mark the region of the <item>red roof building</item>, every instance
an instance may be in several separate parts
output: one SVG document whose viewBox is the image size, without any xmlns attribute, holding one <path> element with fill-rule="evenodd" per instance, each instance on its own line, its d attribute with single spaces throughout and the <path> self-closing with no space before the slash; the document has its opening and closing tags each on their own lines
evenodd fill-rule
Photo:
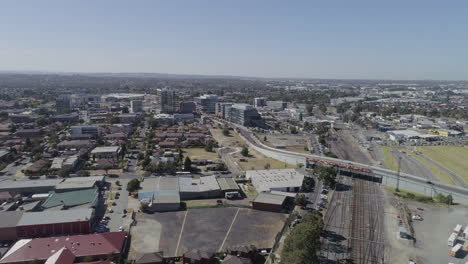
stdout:
<svg viewBox="0 0 468 264">
<path fill-rule="evenodd" d="M 85 258 L 87 259 L 91 258 L 96 261 L 101 260 L 106 260 L 110 257 L 118 257 L 121 253 L 127 236 L 125 232 L 113 232 L 109 233 L 95 234 L 86 235 L 70 236 L 54 237 L 31 239 L 22 239 L 15 243 L 0 261 L 1 264 L 6 264 L 23 263 L 27 264 L 32 263 L 46 263 L 47 260 L 52 261 L 60 257 L 68 259 L 72 253 L 75 257 L 74 262 L 83 262 Z"/>
</svg>

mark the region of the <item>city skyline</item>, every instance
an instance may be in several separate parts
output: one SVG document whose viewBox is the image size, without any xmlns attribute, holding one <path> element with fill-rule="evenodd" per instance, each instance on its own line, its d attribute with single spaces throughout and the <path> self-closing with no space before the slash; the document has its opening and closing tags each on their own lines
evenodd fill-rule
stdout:
<svg viewBox="0 0 468 264">
<path fill-rule="evenodd" d="M 40 3 L 4 2 L 0 15 L 0 30 L 7 33 L 0 37 L 0 71 L 29 71 L 99 73 L 156 73 L 274 78 L 422 80 L 466 80 L 468 75 L 468 53 L 464 50 L 468 43 L 468 37 L 465 32 L 468 21 L 466 14 L 468 4 L 460 2 L 442 3 L 435 1 L 376 3 L 368 1 L 333 3 L 306 2 L 301 1 L 290 4 L 279 2 L 255 2 L 216 3 L 209 1 L 188 3 L 175 1 L 167 2 L 156 2 L 144 1 L 137 4 L 122 1 L 78 2 L 72 5 L 55 1 Z"/>
</svg>

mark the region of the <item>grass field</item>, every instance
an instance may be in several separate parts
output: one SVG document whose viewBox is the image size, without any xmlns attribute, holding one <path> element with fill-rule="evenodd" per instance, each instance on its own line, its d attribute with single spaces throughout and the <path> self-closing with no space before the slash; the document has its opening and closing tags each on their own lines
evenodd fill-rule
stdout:
<svg viewBox="0 0 468 264">
<path fill-rule="evenodd" d="M 244 170 L 262 170 L 266 169 L 268 163 L 269 165 L 269 169 L 277 169 L 292 168 L 296 168 L 297 166 L 273 159 L 269 158 L 254 150 L 249 148 L 250 157 L 244 157 L 237 153 L 233 155 L 240 167 Z M 239 158 L 244 158 L 247 162 L 241 162 Z"/>
<path fill-rule="evenodd" d="M 432 172 L 441 182 L 446 184 L 457 185 L 448 174 L 444 172 L 436 166 L 433 164 L 422 158 L 414 153 L 410 151 L 406 152 L 422 164 L 431 170 Z"/>
<path fill-rule="evenodd" d="M 448 169 L 456 173 L 462 177 L 468 183 L 468 148 L 463 147 L 449 146 L 428 146 L 426 147 L 417 147 L 417 151 L 421 152 L 422 154 L 439 163 Z"/>
<path fill-rule="evenodd" d="M 233 130 L 228 131 L 230 132 L 228 136 L 223 135 L 222 133 L 222 129 L 217 128 L 213 128 L 209 130 L 212 134 L 213 138 L 217 141 L 220 146 L 225 147 L 238 147 L 245 143 L 239 136 L 237 132 Z"/>
<path fill-rule="evenodd" d="M 217 153 L 215 152 L 208 152 L 203 148 L 186 148 L 182 149 L 184 156 L 189 156 L 191 160 L 197 159 L 214 160 L 219 158 Z"/>
<path fill-rule="evenodd" d="M 384 162 L 388 169 L 395 171 L 399 170 L 398 169 L 398 164 L 391 152 L 391 150 L 394 148 L 387 146 L 383 146 L 382 149 L 384 156 Z"/>
</svg>

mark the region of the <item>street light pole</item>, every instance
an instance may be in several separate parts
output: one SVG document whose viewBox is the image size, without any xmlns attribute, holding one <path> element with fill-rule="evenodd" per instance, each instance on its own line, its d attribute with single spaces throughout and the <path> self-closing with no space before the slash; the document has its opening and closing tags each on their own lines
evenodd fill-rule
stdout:
<svg viewBox="0 0 468 264">
<path fill-rule="evenodd" d="M 401 161 L 401 157 L 398 157 L 398 166 L 397 179 L 396 188 L 396 192 L 399 192 L 399 185 L 400 177 Z"/>
</svg>

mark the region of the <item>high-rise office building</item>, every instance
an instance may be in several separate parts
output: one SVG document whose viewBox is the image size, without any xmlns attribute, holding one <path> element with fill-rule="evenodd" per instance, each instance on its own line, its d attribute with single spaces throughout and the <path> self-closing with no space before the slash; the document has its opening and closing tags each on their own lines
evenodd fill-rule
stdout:
<svg viewBox="0 0 468 264">
<path fill-rule="evenodd" d="M 266 106 L 266 98 L 264 97 L 256 97 L 258 98 L 254 98 L 254 107 L 256 108 Z"/>
<path fill-rule="evenodd" d="M 245 126 L 259 126 L 263 123 L 262 119 L 260 115 L 255 108 L 250 105 L 246 104 L 234 104 L 230 106 L 229 106 L 228 110 L 229 112 L 226 119 L 227 119 L 232 122 Z"/>
<path fill-rule="evenodd" d="M 200 110 L 201 111 L 206 113 L 215 114 L 216 110 L 216 104 L 217 104 L 219 100 L 217 95 L 207 94 L 208 95 L 203 95 L 199 97 L 195 97 L 194 100 Z"/>
<path fill-rule="evenodd" d="M 60 95 L 56 100 L 56 111 L 61 114 L 70 112 L 72 108 L 72 99 L 70 95 Z"/>
<path fill-rule="evenodd" d="M 162 89 L 158 89 L 157 92 L 158 108 L 160 113 L 173 113 L 178 111 L 177 99 L 176 96 L 175 91 L 166 88 Z"/>
<path fill-rule="evenodd" d="M 143 112 L 143 101 L 141 100 L 132 100 L 131 103 L 131 109 L 132 113 L 138 113 Z"/>
</svg>

